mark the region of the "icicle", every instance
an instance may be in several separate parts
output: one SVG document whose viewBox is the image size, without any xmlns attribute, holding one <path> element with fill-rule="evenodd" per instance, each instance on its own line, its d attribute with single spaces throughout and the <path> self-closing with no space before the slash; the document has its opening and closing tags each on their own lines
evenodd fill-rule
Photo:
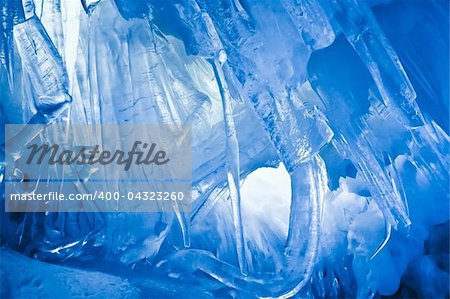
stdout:
<svg viewBox="0 0 450 299">
<path fill-rule="evenodd" d="M 383 211 L 386 218 L 395 229 L 397 229 L 397 220 L 401 222 L 406 227 L 411 224 L 405 203 L 403 199 L 399 193 L 395 191 L 393 183 L 387 176 L 385 171 L 375 157 L 374 151 L 366 137 L 363 138 L 359 137 L 354 144 L 350 144 L 351 148 L 357 148 L 360 150 L 356 153 L 358 164 L 363 170 L 364 175 L 370 184 L 370 189 L 373 197 L 377 199 L 377 204 Z M 385 205 L 386 203 L 386 208 L 381 208 Z"/>
<path fill-rule="evenodd" d="M 405 227 L 409 226 L 411 222 L 409 218 L 405 204 L 399 194 L 394 191 L 394 187 L 376 158 L 373 150 L 367 140 L 360 136 L 351 136 L 351 134 L 347 134 L 348 139 L 341 135 L 336 140 L 336 146 L 340 147 L 339 151 L 348 153 L 355 162 L 356 166 L 361 172 L 363 176 L 368 183 L 368 187 L 372 196 L 388 222 L 396 229 L 398 225 L 397 220 L 401 221 Z"/>
<path fill-rule="evenodd" d="M 326 187 L 326 176 L 324 163 L 320 157 L 316 155 L 310 162 L 300 163 L 291 174 L 292 194 L 291 206 L 288 237 L 285 249 L 285 256 L 286 258 L 284 270 L 286 277 L 294 276 L 298 277 L 295 285 L 290 290 L 279 297 L 282 298 L 289 298 L 293 296 L 301 290 L 309 280 L 317 257 L 319 245 L 320 231 L 320 220 L 324 191 Z"/>
<path fill-rule="evenodd" d="M 391 180 L 391 183 L 394 188 L 394 191 L 397 197 L 402 199 L 405 212 L 408 217 L 410 216 L 409 209 L 408 201 L 401 178 L 398 173 L 397 168 L 395 164 L 395 160 L 392 160 L 390 156 L 388 156 L 389 161 L 390 165 L 386 166 L 386 170 L 388 173 Z"/>
<path fill-rule="evenodd" d="M 58 53 L 39 20 L 34 14 L 34 3 L 28 0 L 25 4 L 25 10 L 24 15 L 19 18 L 22 23 L 19 23 L 14 26 L 14 34 L 17 45 L 22 61 L 23 66 L 27 71 L 37 95 L 37 113 L 32 116 L 27 124 L 43 124 L 44 126 L 35 126 L 28 130 L 21 131 L 13 138 L 7 141 L 5 146 L 10 153 L 15 153 L 17 159 L 20 155 L 22 148 L 18 148 L 19 145 L 26 144 L 42 132 L 45 126 L 53 122 L 65 111 L 72 99 L 68 92 L 68 87 L 67 76 L 61 58 Z"/>
<path fill-rule="evenodd" d="M 247 274 L 247 263 L 245 255 L 245 246 L 241 212 L 240 178 L 239 165 L 239 149 L 233 116 L 233 112 L 231 103 L 231 99 L 223 71 L 222 66 L 226 61 L 226 54 L 222 49 L 219 53 L 219 57 L 211 61 L 219 88 L 222 100 L 226 138 L 227 179 L 231 202 L 232 204 L 234 228 L 236 243 L 236 247 L 239 265 L 242 274 Z"/>
<path fill-rule="evenodd" d="M 388 107 L 392 107 L 399 112 L 403 120 L 407 126 L 414 127 L 420 126 L 424 124 L 423 116 L 415 101 L 416 95 L 411 83 L 404 70 L 397 55 L 389 43 L 379 27 L 370 9 L 363 4 L 359 4 L 356 0 L 347 0 L 343 1 L 333 1 L 332 3 L 336 19 L 347 39 L 364 62 L 372 76 L 384 101 Z"/>
<path fill-rule="evenodd" d="M 307 162 L 301 163 L 290 173 L 293 191 L 292 196 L 290 216 L 290 225 L 285 250 L 283 267 L 278 273 L 259 273 L 255 275 L 243 275 L 237 268 L 218 259 L 209 252 L 201 250 L 183 250 L 176 253 L 167 261 L 159 264 L 159 267 L 167 267 L 169 272 L 172 263 L 193 272 L 200 269 L 226 285 L 238 289 L 250 289 L 255 297 L 268 298 L 290 298 L 303 288 L 309 280 L 317 257 L 320 233 L 320 218 L 323 198 L 326 185 L 326 173 L 324 164 L 320 156 L 314 156 Z"/>
<path fill-rule="evenodd" d="M 34 14 L 34 4 L 31 0 L 26 3 L 25 12 L 21 23 L 14 25 L 14 36 L 22 61 L 23 67 L 27 70 L 34 88 L 38 97 L 36 100 L 38 113 L 36 113 L 30 121 L 30 123 L 43 123 L 47 124 L 52 122 L 62 114 L 72 99 L 68 92 L 68 88 L 67 75 L 61 58 L 38 18 Z"/>
<path fill-rule="evenodd" d="M 190 232 L 189 217 L 184 213 L 180 212 L 180 210 L 177 202 L 175 201 L 173 204 L 173 208 L 182 232 L 183 242 L 185 248 L 189 248 L 190 246 L 190 239 L 191 241 Z"/>
<path fill-rule="evenodd" d="M 201 51 L 205 55 L 213 57 L 208 57 L 213 68 L 218 85 L 222 101 L 226 139 L 226 170 L 229 194 L 232 203 L 234 232 L 236 244 L 236 249 L 239 267 L 242 274 L 246 275 L 247 271 L 247 261 L 245 255 L 245 246 L 242 222 L 241 209 L 240 181 L 239 158 L 239 149 L 233 116 L 233 112 L 231 104 L 231 97 L 222 67 L 226 63 L 227 55 L 224 50 L 218 34 L 208 14 L 201 11 L 196 1 L 191 1 L 191 7 L 195 15 L 200 16 L 199 21 L 194 18 L 190 20 L 193 27 L 198 26 L 204 28 L 207 36 L 201 36 L 196 38 L 208 41 L 208 45 L 205 50 Z M 242 9 L 239 3 L 236 9 Z"/>
<path fill-rule="evenodd" d="M 371 261 L 386 245 L 390 239 L 391 235 L 392 227 L 390 223 L 386 221 L 385 222 L 385 237 L 383 241 L 375 251 L 370 258 Z"/>
</svg>

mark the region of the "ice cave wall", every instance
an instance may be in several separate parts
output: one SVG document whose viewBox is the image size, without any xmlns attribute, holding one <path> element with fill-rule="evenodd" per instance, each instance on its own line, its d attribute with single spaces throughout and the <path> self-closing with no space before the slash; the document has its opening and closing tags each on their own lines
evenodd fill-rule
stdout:
<svg viewBox="0 0 450 299">
<path fill-rule="evenodd" d="M 193 159 L 194 209 L 191 215 L 153 214 L 2 214 L 2 244 L 33 258 L 63 265 L 65 271 L 75 265 L 88 271 L 97 270 L 121 277 L 133 277 L 134 287 L 150 294 L 173 284 L 173 276 L 183 284 L 199 283 L 190 296 L 200 292 L 219 296 L 237 291 L 241 296 L 362 297 L 399 294 L 405 296 L 448 297 L 448 24 L 448 1 L 141 1 L 6 1 L 2 3 L 1 98 L 2 125 L 9 123 L 193 123 Z M 239 191 L 240 181 L 246 178 L 251 186 L 257 168 L 280 165 L 285 165 L 260 179 L 259 187 L 272 186 L 271 197 L 244 187 Z M 110 265 L 125 265 L 122 274 L 112 272 Z M 8 253 L 18 263 L 30 263 L 27 259 Z M 45 280 L 38 290 L 47 291 L 53 284 Z M 145 288 L 145 279 L 161 282 Z M 274 176 L 286 178 L 271 186 Z M 140 267 L 152 273 L 141 278 Z M 197 274 L 200 270 L 216 280 Z"/>
</svg>

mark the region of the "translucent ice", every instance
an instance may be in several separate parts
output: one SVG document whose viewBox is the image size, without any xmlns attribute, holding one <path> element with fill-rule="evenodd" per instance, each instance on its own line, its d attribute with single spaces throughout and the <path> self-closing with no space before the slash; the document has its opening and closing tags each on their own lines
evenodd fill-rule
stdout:
<svg viewBox="0 0 450 299">
<path fill-rule="evenodd" d="M 38 132 L 5 141 L 3 128 L 6 123 L 117 124 L 191 124 L 193 129 L 192 213 L 148 213 L 2 213 L 1 252 L 9 261 L 1 264 L 5 273 L 30 264 L 37 281 L 2 279 L 2 296 L 99 294 L 106 280 L 114 282 L 112 296 L 210 297 L 371 297 L 378 295 L 444 297 L 449 295 L 448 238 L 449 205 L 448 66 L 448 1 L 411 1 L 207 0 L 169 1 L 79 0 L 1 0 L 0 85 L 1 148 L 0 181 L 4 188 L 5 147 L 21 155 L 15 141 L 32 139 Z M 38 275 L 40 270 L 77 278 L 68 289 Z M 84 287 L 87 276 L 100 280 L 98 285 Z M 78 188 L 88 188 L 89 180 Z"/>
</svg>

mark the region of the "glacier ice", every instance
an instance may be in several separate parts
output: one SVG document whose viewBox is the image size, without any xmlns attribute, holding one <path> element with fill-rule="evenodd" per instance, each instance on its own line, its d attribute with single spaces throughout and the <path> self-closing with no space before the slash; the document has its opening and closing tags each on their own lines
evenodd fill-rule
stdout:
<svg viewBox="0 0 450 299">
<path fill-rule="evenodd" d="M 1 213 L 1 264 L 2 278 L 1 297 L 50 296 L 96 294 L 110 281 L 110 297 L 310 297 L 314 298 L 395 296 L 441 298 L 448 297 L 449 153 L 448 75 L 449 1 L 278 0 L 177 0 L 169 1 L 147 0 L 1 0 L 0 96 L 1 140 L 0 181 L 4 189 L 5 148 L 21 154 L 14 140 L 5 140 L 3 127 L 6 123 L 53 124 L 191 124 L 193 129 L 192 213 L 93 213 Z M 12 281 L 6 274 L 28 266 L 34 278 Z M 73 277 L 74 283 L 66 288 L 41 273 L 47 271 L 58 277 Z M 23 141 L 34 137 L 40 132 L 15 136 Z M 100 281 L 85 288 L 87 278 Z"/>
</svg>

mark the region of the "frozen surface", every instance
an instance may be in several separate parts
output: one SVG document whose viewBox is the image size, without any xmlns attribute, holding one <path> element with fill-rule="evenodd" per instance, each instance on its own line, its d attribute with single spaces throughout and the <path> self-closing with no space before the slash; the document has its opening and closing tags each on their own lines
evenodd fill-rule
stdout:
<svg viewBox="0 0 450 299">
<path fill-rule="evenodd" d="M 7 297 L 83 295 L 179 297 L 357 297 L 392 296 L 438 298 L 449 297 L 448 231 L 449 211 L 449 112 L 449 31 L 448 1 L 399 1 L 219 0 L 127 1 L 1 0 L 0 117 L 2 123 L 149 124 L 191 124 L 193 128 L 193 185 L 194 209 L 192 213 L 2 213 L 1 246 L 2 281 L 1 294 Z M 31 268 L 25 276 L 19 269 Z M 3 127 L 0 142 L 5 144 Z M 9 279 L 12 272 L 20 280 Z"/>
</svg>

